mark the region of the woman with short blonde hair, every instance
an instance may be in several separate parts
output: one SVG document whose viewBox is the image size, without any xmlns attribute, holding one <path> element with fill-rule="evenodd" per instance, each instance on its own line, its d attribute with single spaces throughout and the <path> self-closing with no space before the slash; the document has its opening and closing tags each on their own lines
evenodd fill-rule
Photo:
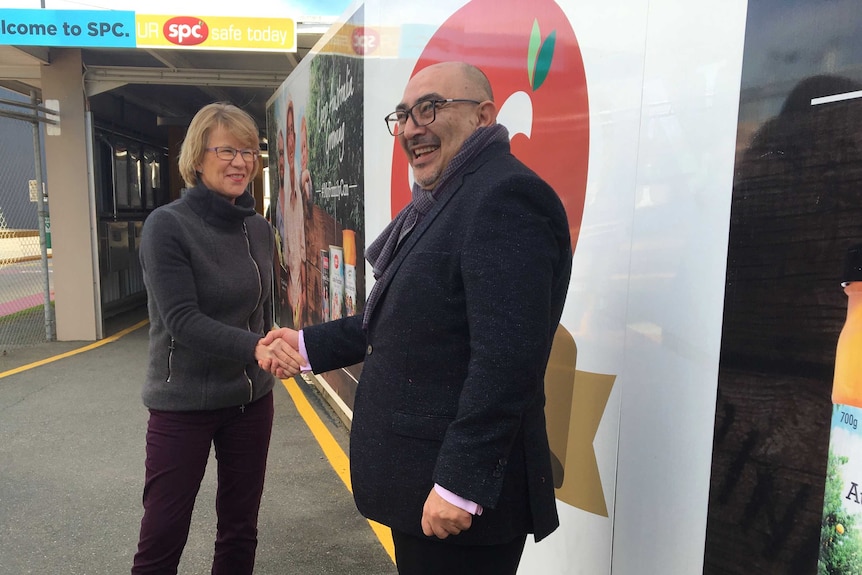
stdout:
<svg viewBox="0 0 862 575">
<path fill-rule="evenodd" d="M 257 126 L 249 115 L 232 104 L 216 103 L 202 108 L 192 121 L 180 155 L 180 170 L 189 188 L 182 198 L 154 210 L 145 221 L 139 249 L 150 318 L 148 367 L 141 396 L 150 413 L 147 426 L 143 519 L 131 574 L 175 574 L 189 533 L 193 509 L 212 445 L 216 452 L 218 481 L 216 496 L 217 528 L 212 570 L 213 575 L 251 575 L 257 546 L 257 524 L 273 418 L 273 375 L 259 367 L 260 360 L 284 362 L 294 374 L 299 372 L 300 356 L 288 346 L 263 345 L 262 338 L 271 329 L 274 244 L 273 229 L 257 211 L 247 187 L 260 168 Z"/>
</svg>

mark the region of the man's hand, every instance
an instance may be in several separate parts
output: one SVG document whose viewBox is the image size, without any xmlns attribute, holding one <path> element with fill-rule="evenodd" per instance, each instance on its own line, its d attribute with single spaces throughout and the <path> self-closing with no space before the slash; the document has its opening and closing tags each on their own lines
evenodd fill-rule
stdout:
<svg viewBox="0 0 862 575">
<path fill-rule="evenodd" d="M 472 514 L 446 501 L 432 488 L 424 505 L 421 522 L 423 533 L 427 536 L 435 536 L 440 539 L 444 539 L 450 535 L 456 535 L 470 528 L 472 524 Z"/>
<path fill-rule="evenodd" d="M 282 339 L 294 349 L 298 349 L 298 332 L 292 329 L 285 327 L 271 330 L 262 338 L 260 343 L 267 346 L 277 339 Z"/>
<path fill-rule="evenodd" d="M 291 377 L 298 374 L 304 364 L 304 359 L 297 349 L 298 345 L 298 333 L 288 328 L 282 328 L 277 330 L 272 330 L 261 339 L 256 347 L 255 356 L 261 368 L 281 378 Z"/>
</svg>

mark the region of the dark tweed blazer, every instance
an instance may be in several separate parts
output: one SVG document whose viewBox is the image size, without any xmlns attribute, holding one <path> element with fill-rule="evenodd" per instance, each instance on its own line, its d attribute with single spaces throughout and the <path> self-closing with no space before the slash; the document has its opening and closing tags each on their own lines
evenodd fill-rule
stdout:
<svg viewBox="0 0 862 575">
<path fill-rule="evenodd" d="M 533 533 L 538 541 L 558 527 L 549 448 L 545 426 L 543 380 L 554 333 L 559 322 L 570 277 L 572 255 L 569 229 L 564 208 L 555 191 L 510 154 L 507 141 L 488 147 L 463 170 L 460 184 L 443 196 L 403 242 L 390 264 L 395 268 L 364 334 L 359 315 L 304 329 L 309 360 L 317 373 L 365 361 L 355 401 L 350 447 L 351 474 L 356 504 L 362 515 L 399 530 L 421 536 L 422 507 L 434 482 L 484 507 L 484 514 L 474 517 L 472 528 L 444 541 L 454 544 L 499 544 L 525 533 Z"/>
</svg>

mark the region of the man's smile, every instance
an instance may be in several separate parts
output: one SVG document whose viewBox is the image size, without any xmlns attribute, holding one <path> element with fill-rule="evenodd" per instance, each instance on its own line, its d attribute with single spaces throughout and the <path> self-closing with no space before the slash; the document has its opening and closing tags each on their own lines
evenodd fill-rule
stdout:
<svg viewBox="0 0 862 575">
<path fill-rule="evenodd" d="M 415 158 L 419 158 L 426 154 L 430 153 L 440 148 L 438 146 L 426 145 L 422 146 L 412 149 L 411 151 Z"/>
</svg>

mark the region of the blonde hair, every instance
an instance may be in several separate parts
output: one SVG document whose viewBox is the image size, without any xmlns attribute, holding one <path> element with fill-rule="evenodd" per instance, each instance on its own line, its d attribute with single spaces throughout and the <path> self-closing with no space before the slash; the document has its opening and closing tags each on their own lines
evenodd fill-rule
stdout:
<svg viewBox="0 0 862 575">
<path fill-rule="evenodd" d="M 245 111 L 231 104 L 223 102 L 217 102 L 205 106 L 199 110 L 191 121 L 181 148 L 178 164 L 180 173 L 188 187 L 196 186 L 199 180 L 197 168 L 203 160 L 211 131 L 219 127 L 228 131 L 249 148 L 257 150 L 259 146 L 259 135 L 258 128 L 253 118 Z M 261 162 L 259 157 L 254 164 L 251 175 L 252 180 L 257 175 L 261 168 Z"/>
</svg>

